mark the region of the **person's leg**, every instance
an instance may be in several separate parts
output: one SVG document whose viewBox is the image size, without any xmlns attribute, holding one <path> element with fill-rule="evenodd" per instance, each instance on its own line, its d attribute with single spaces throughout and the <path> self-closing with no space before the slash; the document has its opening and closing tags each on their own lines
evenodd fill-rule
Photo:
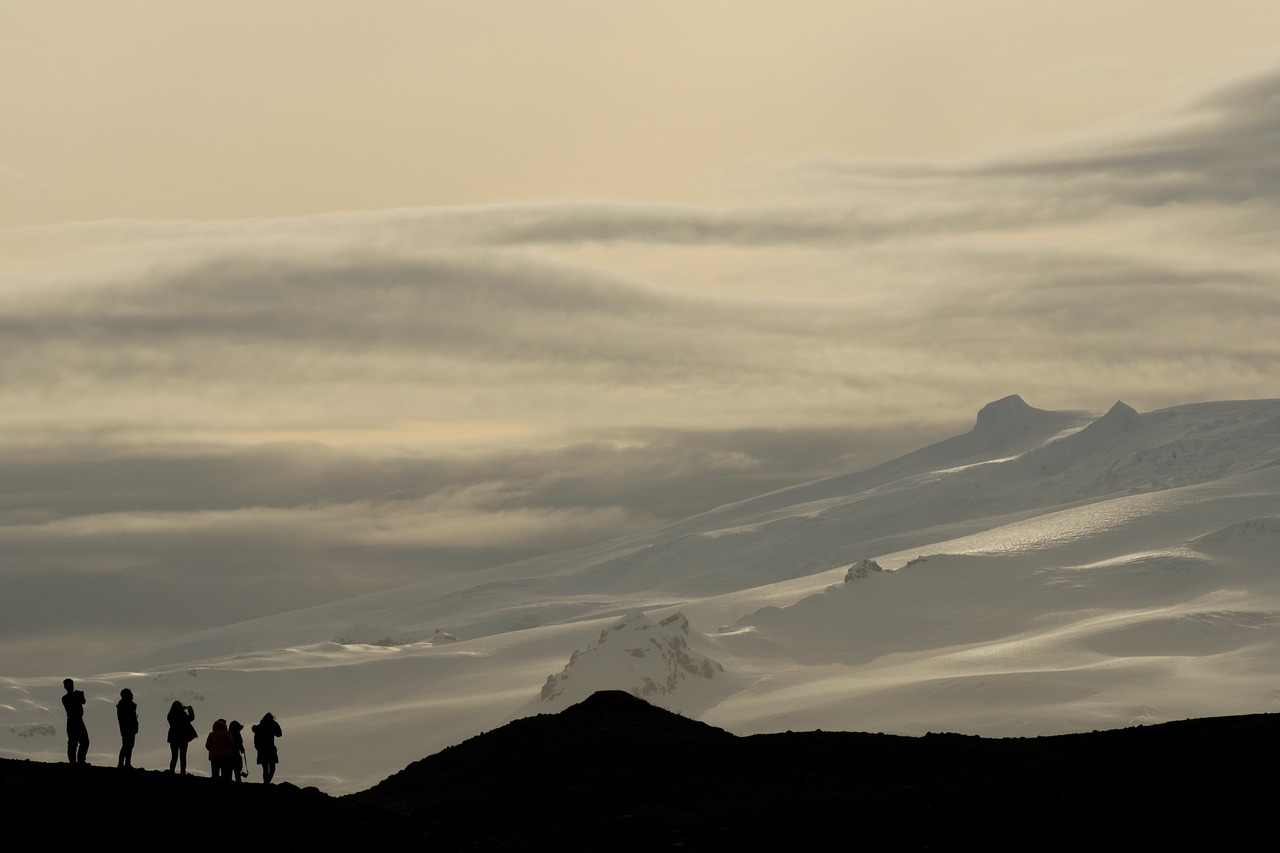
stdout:
<svg viewBox="0 0 1280 853">
<path fill-rule="evenodd" d="M 269 784 L 274 777 L 276 766 L 275 764 L 263 764 L 263 782 Z"/>
<path fill-rule="evenodd" d="M 179 745 L 174 743 L 170 743 L 171 759 L 169 769 L 170 773 L 174 772 L 177 765 L 179 753 Z"/>
<path fill-rule="evenodd" d="M 180 770 L 181 774 L 185 774 L 187 766 L 187 753 L 188 743 L 183 743 L 179 745 L 179 750 Z"/>
<path fill-rule="evenodd" d="M 77 752 L 77 763 L 82 764 L 86 763 L 87 754 L 89 743 L 87 732 L 82 730 Z"/>
</svg>

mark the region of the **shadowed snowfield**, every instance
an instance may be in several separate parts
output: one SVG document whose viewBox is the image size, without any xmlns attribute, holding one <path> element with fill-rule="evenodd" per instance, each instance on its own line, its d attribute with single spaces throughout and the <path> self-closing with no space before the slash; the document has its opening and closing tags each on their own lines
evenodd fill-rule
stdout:
<svg viewBox="0 0 1280 853">
<path fill-rule="evenodd" d="M 1276 711 L 1280 703 L 1280 400 L 1194 404 L 1140 414 L 1120 402 L 1104 415 L 1036 410 L 1015 395 L 984 407 L 973 430 L 871 469 L 728 505 L 663 529 L 522 562 L 194 634 L 101 664 L 94 672 L 0 679 L 0 756 L 57 761 L 65 758 L 61 680 L 70 674 L 89 697 L 90 763 L 113 764 L 119 744 L 113 708 L 122 687 L 133 689 L 142 723 L 133 763 L 153 770 L 167 765 L 164 713 L 175 698 L 194 705 L 202 735 L 218 716 L 250 723 L 272 710 L 284 728 L 279 779 L 338 793 L 365 789 L 415 759 L 524 715 L 560 710 L 600 689 L 619 688 L 738 734 L 819 728 L 912 734 L 943 730 L 992 736 L 1054 734 L 1205 716 Z M 197 742 L 190 766 L 208 772 Z"/>
</svg>

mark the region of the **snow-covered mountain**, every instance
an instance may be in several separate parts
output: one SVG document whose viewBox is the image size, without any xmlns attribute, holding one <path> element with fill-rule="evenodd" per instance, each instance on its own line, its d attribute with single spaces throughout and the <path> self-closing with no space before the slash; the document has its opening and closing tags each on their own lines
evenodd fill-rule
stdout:
<svg viewBox="0 0 1280 853">
<path fill-rule="evenodd" d="M 548 677 L 542 688 L 537 706 L 528 708 L 529 712 L 558 712 L 603 689 L 617 689 L 631 692 L 652 704 L 665 707 L 669 704 L 687 712 L 709 707 L 741 687 L 725 674 L 722 664 L 698 652 L 696 646 L 706 644 L 706 637 L 696 639 L 684 614 L 677 613 L 655 622 L 641 613 L 634 613 L 606 629 L 583 652 L 575 651 L 562 671 Z"/>
<path fill-rule="evenodd" d="M 872 468 L 718 508 L 663 529 L 525 561 L 191 635 L 115 659 L 76 679 L 90 697 L 91 760 L 114 761 L 115 729 L 111 707 L 123 686 L 131 688 L 143 713 L 137 761 L 151 767 L 167 761 L 162 718 L 174 697 L 195 704 L 200 725 L 221 717 L 249 722 L 270 709 L 283 723 L 281 777 L 339 792 L 363 788 L 414 759 L 520 715 L 557 708 L 602 688 L 623 688 L 737 733 L 813 728 L 916 733 L 941 729 L 995 735 L 1064 732 L 1194 716 L 1276 710 L 1280 699 L 1280 408 L 1278 400 L 1194 404 L 1141 414 L 1120 402 L 1102 416 L 1037 410 L 1015 395 L 983 407 L 971 431 Z M 62 753 L 59 672 L 46 679 L 0 679 L 0 754 L 57 759 Z"/>
</svg>

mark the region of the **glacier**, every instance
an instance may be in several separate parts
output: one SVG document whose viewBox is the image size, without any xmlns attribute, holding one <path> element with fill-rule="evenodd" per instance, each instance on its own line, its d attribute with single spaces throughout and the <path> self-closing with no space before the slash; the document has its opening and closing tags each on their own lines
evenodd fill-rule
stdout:
<svg viewBox="0 0 1280 853">
<path fill-rule="evenodd" d="M 271 710 L 282 723 L 280 778 L 338 793 L 364 789 L 412 760 L 518 717 L 555 710 L 598 689 L 621 689 L 739 734 L 819 728 L 916 734 L 941 730 L 996 736 L 1054 734 L 1202 716 L 1275 711 L 1280 702 L 1280 399 L 1199 403 L 1140 413 L 1119 401 L 1106 413 L 1040 411 L 1014 395 L 982 407 L 972 430 L 872 468 L 778 491 L 711 510 L 668 527 L 537 558 L 192 634 L 102 662 L 87 672 L 0 680 L 0 755 L 56 761 L 64 755 L 60 681 L 68 674 L 86 691 L 91 763 L 115 763 L 115 698 L 128 686 L 139 704 L 141 721 L 135 764 L 167 767 L 163 715 L 174 698 L 195 705 L 198 728 L 219 717 L 251 721 Z"/>
</svg>

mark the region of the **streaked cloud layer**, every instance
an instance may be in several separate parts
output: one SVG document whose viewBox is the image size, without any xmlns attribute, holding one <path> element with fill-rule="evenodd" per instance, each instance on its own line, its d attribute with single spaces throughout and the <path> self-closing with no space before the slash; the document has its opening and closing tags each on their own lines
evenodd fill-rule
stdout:
<svg viewBox="0 0 1280 853">
<path fill-rule="evenodd" d="M 661 202 L 627 191 L 587 200 L 416 206 L 283 217 L 169 218 L 19 219 L 0 234 L 0 569 L 0 665 L 7 674 L 75 666 L 129 644 L 411 581 L 427 572 L 458 572 L 654 526 L 732 499 L 872 463 L 966 428 L 982 403 L 1016 391 L 1041 408 L 1104 408 L 1119 397 L 1142 410 L 1194 400 L 1273 396 L 1280 369 L 1280 266 L 1274 239 L 1280 220 L 1280 72 L 1273 65 L 1205 84 L 1118 121 L 948 159 L 812 154 L 723 163 L 715 200 Z M 8 163 L 0 182 L 24 182 L 29 169 Z"/>
</svg>

